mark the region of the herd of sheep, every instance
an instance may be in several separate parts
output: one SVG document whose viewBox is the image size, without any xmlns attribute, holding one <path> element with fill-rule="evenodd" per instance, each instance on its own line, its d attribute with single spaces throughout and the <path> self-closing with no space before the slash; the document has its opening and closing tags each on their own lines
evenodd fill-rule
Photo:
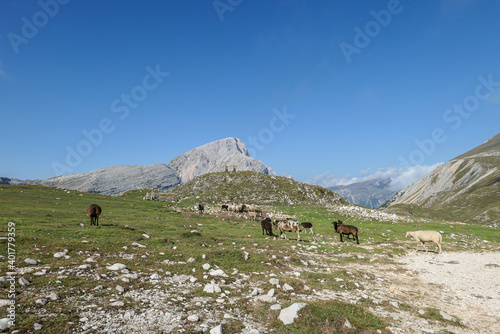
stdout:
<svg viewBox="0 0 500 334">
<path fill-rule="evenodd" d="M 273 223 L 271 218 L 267 217 L 261 221 L 262 235 L 266 234 L 270 236 L 274 235 L 272 231 L 273 227 L 280 232 L 279 236 L 287 239 L 286 232 L 297 233 L 297 240 L 300 241 L 300 235 L 301 229 L 307 229 L 313 235 L 313 225 L 309 222 L 304 222 L 300 223 L 296 220 L 291 218 L 276 220 Z M 410 237 L 422 245 L 427 250 L 424 243 L 433 242 L 438 248 L 438 253 L 441 253 L 442 236 L 439 232 L 430 230 L 425 230 L 421 231 L 407 231 L 405 237 Z M 247 213 L 248 217 L 254 220 L 258 218 L 263 218 L 263 212 L 253 205 L 239 204 L 233 204 L 229 205 L 222 205 L 220 210 L 230 212 Z M 358 227 L 344 224 L 339 220 L 335 222 L 332 222 L 335 232 L 339 233 L 341 242 L 343 242 L 343 236 L 352 236 L 358 245 L 359 244 Z M 92 204 L 87 207 L 86 214 L 90 217 L 91 225 L 99 226 L 98 219 L 102 211 L 100 206 L 96 204 Z M 204 206 L 199 203 L 198 208 L 200 214 L 204 213 Z"/>
</svg>

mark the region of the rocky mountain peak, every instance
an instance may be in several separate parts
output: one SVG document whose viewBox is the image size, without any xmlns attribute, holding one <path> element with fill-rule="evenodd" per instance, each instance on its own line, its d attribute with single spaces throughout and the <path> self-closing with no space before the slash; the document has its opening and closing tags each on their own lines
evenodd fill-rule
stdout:
<svg viewBox="0 0 500 334">
<path fill-rule="evenodd" d="M 228 170 L 231 171 L 254 171 L 271 175 L 277 175 L 274 171 L 258 160 L 251 158 L 245 145 L 242 141 L 236 138 L 225 138 L 201 146 L 193 149 L 171 160 L 167 165 L 174 170 L 183 183 L 196 177 L 207 173 L 220 172 Z"/>
</svg>

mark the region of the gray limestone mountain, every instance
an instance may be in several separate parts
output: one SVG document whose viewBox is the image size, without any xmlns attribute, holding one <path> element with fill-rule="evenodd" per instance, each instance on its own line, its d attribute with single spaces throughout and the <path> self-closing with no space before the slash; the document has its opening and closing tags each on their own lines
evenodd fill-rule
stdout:
<svg viewBox="0 0 500 334">
<path fill-rule="evenodd" d="M 422 177 L 400 192 L 387 203 L 388 210 L 401 211 L 422 215 L 427 213 L 440 216 L 444 218 L 476 223 L 491 223 L 496 224 L 500 223 L 500 133 L 483 144 L 437 167 L 430 173 Z"/>
<path fill-rule="evenodd" d="M 156 164 L 145 166 L 112 166 L 85 173 L 64 175 L 40 180 L 22 180 L 5 178 L 0 178 L 0 184 L 34 184 L 111 195 L 119 194 L 132 189 L 147 188 L 161 190 L 166 190 L 195 177 L 208 173 L 224 171 L 226 167 L 240 171 L 254 171 L 271 175 L 276 175 L 274 171 L 259 160 L 251 158 L 245 145 L 238 138 L 228 138 L 212 142 L 191 150 L 174 158 L 167 164 Z"/>
<path fill-rule="evenodd" d="M 354 183 L 347 185 L 339 185 L 327 188 L 334 191 L 343 197 L 351 203 L 361 205 L 370 208 L 378 208 L 394 196 L 397 192 L 390 187 L 392 180 L 389 178 L 381 178 L 360 182 Z"/>
<path fill-rule="evenodd" d="M 233 171 L 253 171 L 271 175 L 277 175 L 274 171 L 258 160 L 251 158 L 246 147 L 242 141 L 236 138 L 228 138 L 209 143 L 191 150 L 171 160 L 167 166 L 174 170 L 183 183 L 199 176 L 208 173 L 221 172 L 226 170 Z"/>
</svg>

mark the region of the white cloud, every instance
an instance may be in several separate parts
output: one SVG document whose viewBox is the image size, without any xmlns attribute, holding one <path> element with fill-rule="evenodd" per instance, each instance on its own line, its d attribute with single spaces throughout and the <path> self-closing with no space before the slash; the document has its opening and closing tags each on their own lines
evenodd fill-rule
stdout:
<svg viewBox="0 0 500 334">
<path fill-rule="evenodd" d="M 369 169 L 361 171 L 361 177 L 356 177 L 349 175 L 341 177 L 334 175 L 329 171 L 316 176 L 311 180 L 308 183 L 316 184 L 326 188 L 339 185 L 348 185 L 354 183 L 367 181 L 382 178 L 388 178 L 392 179 L 390 186 L 393 191 L 400 191 L 421 177 L 432 171 L 433 169 L 442 164 L 443 163 L 437 163 L 431 166 L 421 165 L 409 167 L 395 168 L 396 167 L 380 168 L 374 172 Z"/>
</svg>

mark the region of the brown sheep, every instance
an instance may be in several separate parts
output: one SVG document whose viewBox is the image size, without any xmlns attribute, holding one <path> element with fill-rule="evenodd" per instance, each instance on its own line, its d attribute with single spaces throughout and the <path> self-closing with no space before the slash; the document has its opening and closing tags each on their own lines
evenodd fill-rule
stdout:
<svg viewBox="0 0 500 334">
<path fill-rule="evenodd" d="M 100 206 L 96 204 L 92 204 L 87 208 L 86 213 L 88 217 L 89 215 L 91 222 L 91 226 L 94 225 L 99 226 L 98 220 L 100 215 L 102 211 Z"/>
<path fill-rule="evenodd" d="M 337 222 L 333 222 L 334 227 L 335 231 L 336 232 L 340 234 L 340 241 L 343 242 L 343 240 L 342 236 L 344 235 L 348 235 L 348 236 L 352 234 L 358 245 L 359 243 L 358 233 L 358 229 L 356 226 L 350 225 L 344 225 L 340 220 Z"/>
<path fill-rule="evenodd" d="M 269 217 L 261 221 L 262 233 L 264 236 L 266 231 L 267 236 L 268 235 L 273 236 L 271 220 Z"/>
</svg>

